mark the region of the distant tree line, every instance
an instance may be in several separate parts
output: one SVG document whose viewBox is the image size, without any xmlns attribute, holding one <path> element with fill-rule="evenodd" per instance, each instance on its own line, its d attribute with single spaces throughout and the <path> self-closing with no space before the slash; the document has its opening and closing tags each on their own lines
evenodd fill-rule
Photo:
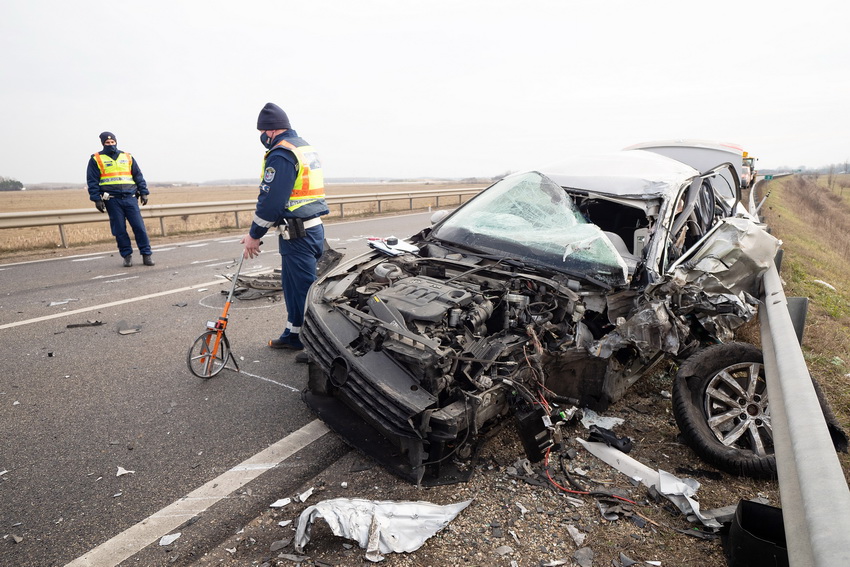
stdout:
<svg viewBox="0 0 850 567">
<path fill-rule="evenodd" d="M 0 177 L 0 191 L 19 191 L 24 188 L 23 184 L 19 181 L 11 178 Z"/>
</svg>

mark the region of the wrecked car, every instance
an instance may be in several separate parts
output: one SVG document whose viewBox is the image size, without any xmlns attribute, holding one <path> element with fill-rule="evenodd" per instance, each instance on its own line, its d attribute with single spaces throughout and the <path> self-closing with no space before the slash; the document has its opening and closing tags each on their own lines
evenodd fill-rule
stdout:
<svg viewBox="0 0 850 567">
<path fill-rule="evenodd" d="M 319 417 L 348 442 L 411 482 L 429 484 L 454 482 L 465 479 L 464 464 L 493 427 L 512 415 L 529 459 L 539 462 L 556 442 L 559 417 L 568 405 L 603 411 L 654 366 L 665 361 L 681 362 L 712 344 L 732 342 L 736 328 L 755 317 L 758 279 L 773 260 L 780 244 L 740 206 L 740 183 L 733 163 L 721 163 L 701 171 L 681 161 L 636 148 L 609 154 L 573 158 L 549 168 L 513 174 L 500 180 L 449 214 L 436 213 L 431 226 L 407 240 L 386 239 L 375 243 L 370 253 L 345 261 L 319 278 L 310 290 L 302 333 L 310 361 L 308 384 L 302 398 Z M 679 406 L 687 406 L 696 438 L 763 461 L 773 454 L 756 454 L 764 445 L 749 436 L 770 430 L 766 402 L 758 406 L 760 425 L 741 424 L 738 416 L 708 424 L 701 396 L 680 396 Z M 757 373 L 737 389 L 750 393 L 765 380 Z M 715 352 L 723 367 L 738 364 L 723 352 Z M 745 433 L 724 444 L 724 434 L 743 429 Z"/>
</svg>

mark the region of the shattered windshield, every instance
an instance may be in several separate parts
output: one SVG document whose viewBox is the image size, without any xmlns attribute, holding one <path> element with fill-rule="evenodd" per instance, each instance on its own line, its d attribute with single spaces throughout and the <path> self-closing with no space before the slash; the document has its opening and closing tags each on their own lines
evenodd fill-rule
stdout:
<svg viewBox="0 0 850 567">
<path fill-rule="evenodd" d="M 442 240 L 509 257 L 517 257 L 568 273 L 585 275 L 601 280 L 610 285 L 623 285 L 626 281 L 626 264 L 600 228 L 588 222 L 576 208 L 572 200 L 561 187 L 540 173 L 531 172 L 502 179 L 459 209 L 435 229 L 432 236 Z"/>
</svg>

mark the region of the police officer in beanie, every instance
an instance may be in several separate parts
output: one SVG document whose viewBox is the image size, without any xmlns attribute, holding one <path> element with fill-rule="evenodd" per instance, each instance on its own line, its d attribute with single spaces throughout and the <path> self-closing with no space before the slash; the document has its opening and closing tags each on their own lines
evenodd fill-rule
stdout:
<svg viewBox="0 0 850 567">
<path fill-rule="evenodd" d="M 126 268 L 132 266 L 132 247 L 126 225 L 128 221 L 132 228 L 139 251 L 142 255 L 144 265 L 153 267 L 152 251 L 137 199 L 141 200 L 142 205 L 147 205 L 149 193 L 146 182 L 136 161 L 131 155 L 118 149 L 115 136 L 110 132 L 104 132 L 99 135 L 104 150 L 91 156 L 87 170 L 87 184 L 90 198 L 101 213 L 107 212 L 109 217 L 111 232 L 116 239 L 119 251 L 124 260 L 123 264 Z"/>
<path fill-rule="evenodd" d="M 260 240 L 270 228 L 276 227 L 282 263 L 281 279 L 287 315 L 286 327 L 280 336 L 269 341 L 270 348 L 300 350 L 304 348 L 299 336 L 304 317 L 304 311 L 308 289 L 317 277 L 317 264 L 323 252 L 324 232 L 321 216 L 329 213 L 325 200 L 322 168 L 316 151 L 292 129 L 286 113 L 278 106 L 268 102 L 260 112 L 257 124 L 261 142 L 266 149 L 259 195 L 251 228 L 241 241 L 244 245 L 243 257 L 254 258 L 259 254 Z"/>
</svg>

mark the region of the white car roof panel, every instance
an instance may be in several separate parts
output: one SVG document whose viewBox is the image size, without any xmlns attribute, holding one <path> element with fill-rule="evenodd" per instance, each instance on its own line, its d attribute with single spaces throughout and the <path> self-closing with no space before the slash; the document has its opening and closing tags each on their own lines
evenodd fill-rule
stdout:
<svg viewBox="0 0 850 567">
<path fill-rule="evenodd" d="M 654 199 L 675 194 L 681 186 L 700 174 L 697 170 L 683 163 L 656 153 L 640 150 L 633 150 L 602 154 L 573 157 L 541 169 L 540 172 L 562 187 L 587 191 L 591 193 L 638 199 Z"/>
</svg>

